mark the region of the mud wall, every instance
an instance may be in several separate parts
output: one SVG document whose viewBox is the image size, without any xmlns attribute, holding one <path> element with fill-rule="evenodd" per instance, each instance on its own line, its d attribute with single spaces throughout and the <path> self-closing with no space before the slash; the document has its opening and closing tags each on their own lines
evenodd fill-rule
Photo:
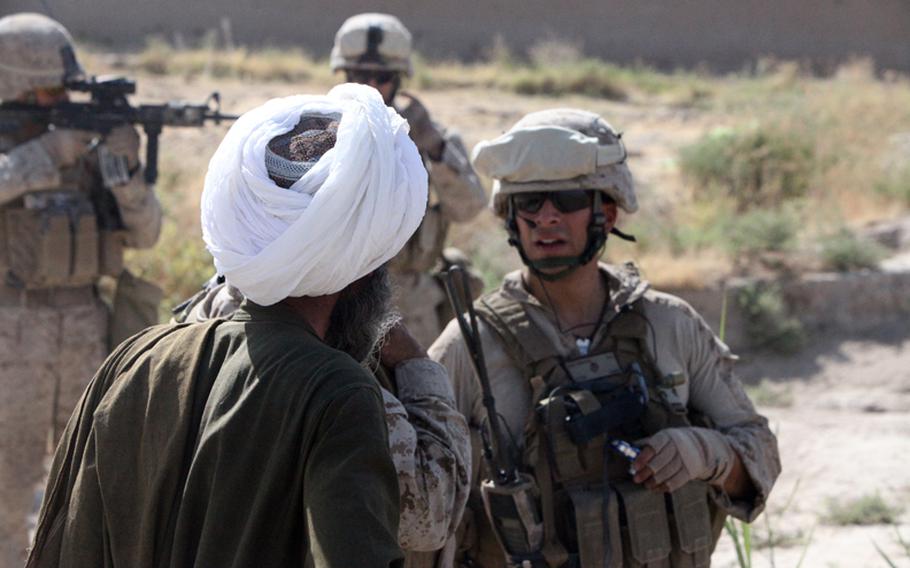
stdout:
<svg viewBox="0 0 910 568">
<path fill-rule="evenodd" d="M 745 311 L 738 297 L 743 290 L 757 285 L 770 286 L 780 295 L 785 307 L 784 315 L 798 320 L 807 339 L 830 332 L 846 335 L 861 335 L 891 324 L 905 323 L 910 315 L 910 270 L 881 271 L 842 274 L 830 273 L 809 274 L 795 279 L 772 282 L 762 282 L 744 279 L 731 282 L 724 288 L 717 287 L 697 290 L 685 289 L 668 290 L 689 302 L 705 319 L 715 331 L 719 330 L 725 295 L 727 299 L 726 328 L 726 341 L 736 351 L 758 348 L 752 329 L 753 316 Z"/>
<path fill-rule="evenodd" d="M 674 2 L 653 0 L 624 1 L 618 0 L 462 0 L 458 3 L 438 0 L 335 0 L 331 3 L 308 0 L 270 0 L 266 2 L 244 2 L 221 0 L 1 0 L 0 13 L 28 10 L 49 13 L 69 27 L 78 37 L 118 45 L 141 42 L 150 33 L 191 39 L 219 26 L 223 17 L 229 21 L 235 42 L 246 44 L 301 45 L 316 55 L 326 55 L 336 29 L 347 16 L 364 11 L 385 11 L 398 15 L 413 32 L 419 50 L 432 57 L 479 58 L 499 33 L 512 48 L 521 51 L 543 38 L 561 38 L 579 42 L 587 53 L 618 62 L 642 61 L 665 68 L 707 66 L 716 70 L 741 69 L 763 56 L 812 61 L 821 70 L 852 56 L 870 56 L 880 68 L 910 70 L 910 1 L 897 0 L 707 0 Z"/>
</svg>

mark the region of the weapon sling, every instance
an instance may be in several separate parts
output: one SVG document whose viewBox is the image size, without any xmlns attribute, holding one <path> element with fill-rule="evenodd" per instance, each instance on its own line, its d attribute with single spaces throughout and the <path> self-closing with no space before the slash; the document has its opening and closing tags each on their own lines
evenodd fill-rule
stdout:
<svg viewBox="0 0 910 568">
<path fill-rule="evenodd" d="M 492 479 L 483 481 L 481 485 L 481 492 L 486 512 L 497 538 L 505 553 L 508 566 L 524 568 L 546 568 L 547 564 L 542 553 L 544 538 L 544 527 L 537 501 L 538 490 L 534 479 L 530 475 L 519 472 L 495 408 L 495 402 L 487 373 L 475 310 L 471 298 L 467 297 L 470 289 L 466 272 L 458 266 L 452 266 L 444 275 L 445 288 L 482 389 L 484 407 L 487 413 L 488 425 L 492 440 L 482 432 L 483 456 L 488 469 L 492 474 Z"/>
</svg>

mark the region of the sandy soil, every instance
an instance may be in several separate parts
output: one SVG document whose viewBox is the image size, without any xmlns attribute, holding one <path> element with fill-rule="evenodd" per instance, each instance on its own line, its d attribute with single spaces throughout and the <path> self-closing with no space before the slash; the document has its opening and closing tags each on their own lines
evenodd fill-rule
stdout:
<svg viewBox="0 0 910 568">
<path fill-rule="evenodd" d="M 806 538 L 812 533 L 803 567 L 830 567 L 887 566 L 872 544 L 876 543 L 900 566 L 910 566 L 910 557 L 901 552 L 892 526 L 832 527 L 821 520 L 830 500 L 843 501 L 877 493 L 886 501 L 904 509 L 899 527 L 906 541 L 909 536 L 910 476 L 907 472 L 910 449 L 910 326 L 889 326 L 863 337 L 814 337 L 809 347 L 796 356 L 779 358 L 756 355 L 744 356 L 739 374 L 746 383 L 757 384 L 762 378 L 770 381 L 785 394 L 792 396 L 792 404 L 785 407 L 761 407 L 779 438 L 783 470 L 765 514 L 754 526 L 758 537 L 766 539 L 768 522 L 773 532 L 787 540 L 787 546 L 775 548 L 773 565 L 769 548 L 759 549 L 754 566 L 795 567 L 805 547 Z M 737 566 L 729 539 L 723 539 L 715 556 L 716 566 Z"/>
<path fill-rule="evenodd" d="M 769 527 L 786 542 L 772 550 L 766 547 L 756 550 L 753 566 L 795 567 L 811 534 L 803 567 L 830 567 L 887 566 L 873 547 L 873 540 L 902 566 L 910 566 L 910 558 L 899 550 L 892 526 L 832 527 L 820 521 L 829 499 L 841 501 L 874 493 L 910 511 L 910 385 L 910 325 L 886 328 L 863 337 L 814 337 L 808 348 L 796 356 L 784 358 L 761 355 L 744 356 L 740 373 L 746 383 L 755 384 L 766 378 L 793 401 L 787 407 L 761 407 L 778 434 L 784 471 L 771 497 L 767 514 L 755 524 L 756 538 L 765 540 Z M 578 97 L 532 98 L 470 90 L 421 93 L 421 98 L 437 120 L 462 132 L 469 147 L 481 139 L 499 134 L 526 112 L 559 106 L 577 106 L 597 111 L 626 132 L 625 139 L 632 152 L 631 165 L 640 184 L 643 203 L 648 203 L 650 193 L 659 193 L 663 199 L 672 199 L 677 185 L 674 160 L 676 149 L 716 125 L 717 116 L 705 116 L 694 110 L 602 101 Z M 237 81 L 186 81 L 175 78 L 140 78 L 140 95 L 143 100 L 184 99 L 199 102 L 215 87 L 221 91 L 226 112 L 241 112 L 271 97 L 297 92 L 322 92 L 323 86 L 275 84 L 247 85 Z M 225 128 L 168 132 L 164 136 L 170 155 L 183 155 L 204 165 Z M 715 555 L 715 567 L 735 566 L 735 556 L 728 537 L 723 537 Z M 910 512 L 901 516 L 904 539 L 910 539 Z"/>
</svg>

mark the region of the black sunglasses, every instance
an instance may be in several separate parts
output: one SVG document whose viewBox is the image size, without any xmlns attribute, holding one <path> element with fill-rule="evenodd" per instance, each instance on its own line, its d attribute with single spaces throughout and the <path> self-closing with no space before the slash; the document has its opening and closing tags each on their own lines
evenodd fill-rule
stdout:
<svg viewBox="0 0 910 568">
<path fill-rule="evenodd" d="M 512 195 L 512 202 L 515 209 L 520 212 L 534 214 L 540 210 L 546 200 L 550 201 L 559 212 L 566 213 L 575 212 L 591 206 L 592 200 L 592 190 L 579 189 L 575 190 L 517 193 Z"/>
<path fill-rule="evenodd" d="M 385 84 L 391 82 L 397 77 L 398 73 L 394 71 L 376 70 L 360 70 L 354 69 L 352 70 L 347 70 L 346 74 L 348 82 L 364 84 L 368 84 L 372 82 L 376 84 Z"/>
</svg>

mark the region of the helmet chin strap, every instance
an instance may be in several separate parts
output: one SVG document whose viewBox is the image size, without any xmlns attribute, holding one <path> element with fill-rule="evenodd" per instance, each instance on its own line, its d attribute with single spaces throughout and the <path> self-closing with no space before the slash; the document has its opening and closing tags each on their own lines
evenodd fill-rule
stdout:
<svg viewBox="0 0 910 568">
<path fill-rule="evenodd" d="M 517 214 L 510 198 L 508 204 L 506 226 L 509 236 L 509 244 L 517 249 L 524 264 L 536 275 L 546 281 L 556 281 L 565 277 L 581 266 L 600 256 L 607 240 L 606 219 L 602 205 L 602 195 L 600 191 L 595 191 L 592 203 L 592 216 L 588 226 L 586 246 L 580 255 L 574 256 L 554 257 L 537 260 L 530 260 L 521 246 L 517 222 Z M 522 218 L 532 228 L 536 227 L 536 223 L 523 217 Z M 561 270 L 554 272 L 542 272 L 547 270 L 561 268 Z M 615 235 L 619 232 L 611 230 Z M 620 237 L 627 238 L 623 233 Z"/>
</svg>

